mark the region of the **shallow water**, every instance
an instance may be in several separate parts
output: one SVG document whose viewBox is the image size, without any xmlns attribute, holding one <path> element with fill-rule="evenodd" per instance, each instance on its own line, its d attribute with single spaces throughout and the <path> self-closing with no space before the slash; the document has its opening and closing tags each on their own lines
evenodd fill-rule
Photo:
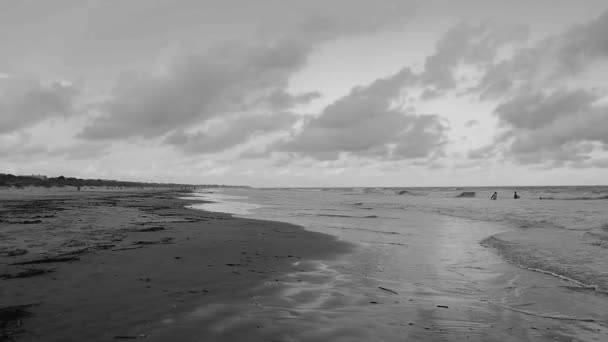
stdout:
<svg viewBox="0 0 608 342">
<path fill-rule="evenodd" d="M 233 212 L 246 203 L 259 206 L 239 210 L 239 214 L 268 219 L 291 222 L 318 231 L 360 242 L 362 239 L 351 234 L 354 230 L 371 232 L 374 237 L 398 231 L 399 220 L 408 220 L 408 212 L 424 212 L 499 224 L 503 227 L 510 228 L 511 232 L 495 236 L 484 243 L 500 250 L 502 257 L 520 266 L 551 272 L 592 287 L 601 292 L 608 292 L 608 198 L 608 187 L 524 187 L 517 190 L 521 198 L 517 200 L 512 200 L 513 189 L 487 188 L 387 188 L 287 189 L 231 189 L 226 192 L 207 194 L 226 207 L 219 211 Z M 466 191 L 476 193 L 475 198 L 460 198 L 456 196 Z M 495 201 L 488 200 L 493 191 L 499 192 L 499 199 Z M 247 197 L 247 199 L 227 199 L 221 197 L 227 195 Z M 212 210 L 211 205 L 202 206 Z M 554 200 L 539 200 L 540 197 Z"/>
<path fill-rule="evenodd" d="M 372 191 L 353 189 L 232 189 L 223 193 L 199 194 L 202 198 L 223 203 L 226 212 L 247 202 L 259 206 L 241 214 L 248 217 L 283 221 L 298 224 L 308 229 L 327 233 L 356 244 L 360 247 L 345 260 L 309 265 L 301 272 L 294 272 L 281 282 L 282 290 L 280 297 L 256 298 L 240 317 L 266 317 L 275 327 L 274 333 L 293 331 L 285 340 L 303 341 L 308 340 L 398 340 L 404 337 L 427 340 L 458 340 L 467 339 L 480 341 L 567 340 L 570 335 L 582 340 L 601 340 L 608 337 L 605 320 L 608 312 L 608 296 L 578 283 L 549 274 L 529 271 L 504 262 L 495 251 L 480 245 L 481 240 L 496 247 L 492 240 L 504 242 L 513 232 L 522 231 L 528 233 L 527 237 L 512 241 L 510 247 L 517 246 L 519 255 L 528 247 L 549 249 L 550 245 L 578 247 L 569 241 L 578 239 L 567 234 L 582 236 L 589 230 L 578 228 L 565 229 L 551 224 L 571 220 L 561 209 L 544 204 L 562 201 L 540 201 L 547 207 L 534 208 L 533 200 L 491 200 L 476 198 L 447 198 L 436 195 L 396 195 L 396 190 L 382 189 Z M 539 228 L 557 232 L 552 239 L 543 239 L 531 234 L 536 228 L 517 228 L 534 224 L 532 219 L 526 220 L 535 210 L 544 224 Z M 598 200 L 571 210 L 600 210 Z M 586 271 L 601 275 L 603 264 L 597 263 Z M 538 264 L 544 267 L 555 260 L 545 252 L 547 259 Z M 590 260 L 586 245 L 578 254 Z M 501 248 L 502 256 L 508 258 L 512 250 Z M 599 246 L 589 245 L 592 251 L 606 251 Z M 548 214 L 554 211 L 564 214 L 556 218 Z M 242 198 L 226 199 L 225 194 Z M 595 219 L 586 217 L 587 223 Z M 531 331 L 540 328 L 544 331 Z"/>
</svg>

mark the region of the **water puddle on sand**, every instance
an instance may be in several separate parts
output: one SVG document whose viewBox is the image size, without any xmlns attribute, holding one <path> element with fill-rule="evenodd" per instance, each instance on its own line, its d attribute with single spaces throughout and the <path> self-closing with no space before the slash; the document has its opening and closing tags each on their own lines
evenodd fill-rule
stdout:
<svg viewBox="0 0 608 342">
<path fill-rule="evenodd" d="M 257 204 L 246 202 L 247 197 L 243 196 L 234 196 L 210 192 L 196 192 L 186 197 L 179 197 L 180 199 L 191 200 L 195 202 L 199 201 L 203 201 L 206 203 L 194 203 L 186 207 L 188 208 L 213 212 L 229 213 L 235 215 L 251 215 L 253 210 L 261 208 L 262 206 Z"/>
</svg>

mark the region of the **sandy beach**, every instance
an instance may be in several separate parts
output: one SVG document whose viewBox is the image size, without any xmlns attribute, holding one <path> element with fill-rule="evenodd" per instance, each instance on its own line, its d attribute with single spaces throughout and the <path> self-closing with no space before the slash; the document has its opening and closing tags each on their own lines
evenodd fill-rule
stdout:
<svg viewBox="0 0 608 342">
<path fill-rule="evenodd" d="M 25 341 L 105 341 L 114 339 L 146 337 L 153 340 L 199 340 L 204 337 L 221 339 L 225 336 L 245 336 L 259 328 L 252 326 L 235 330 L 206 326 L 206 317 L 199 317 L 195 325 L 190 321 L 191 313 L 211 305 L 222 305 L 237 302 L 250 303 L 256 288 L 265 283 L 271 284 L 263 295 L 270 295 L 287 272 L 294 269 L 293 263 L 310 259 L 327 258 L 348 250 L 349 246 L 326 235 L 304 231 L 298 227 L 281 223 L 237 219 L 224 214 L 202 212 L 182 208 L 188 202 L 174 198 L 178 193 L 149 191 L 137 192 L 122 192 L 93 191 L 88 192 L 40 191 L 11 200 L 4 196 L 0 204 L 2 219 L 2 281 L 0 307 L 7 308 L 24 305 L 25 315 L 2 318 L 3 339 Z M 37 226 L 36 232 L 17 240 L 14 233 L 27 226 Z M 18 273 L 34 269 L 50 272 L 33 276 L 16 277 Z M 41 263 L 40 259 L 50 257 L 66 258 L 66 261 Z M 238 314 L 234 312 L 215 312 L 213 319 Z M 87 225 L 92 235 L 79 233 Z M 70 243 L 61 245 L 48 240 L 63 240 Z M 68 226 L 76 222 L 81 226 Z"/>
<path fill-rule="evenodd" d="M 575 298 L 563 297 L 567 281 L 554 287 L 555 278 L 521 269 L 502 261 L 497 254 L 479 244 L 480 237 L 501 231 L 477 222 L 414 212 L 403 225 L 406 244 L 396 242 L 394 233 L 383 234 L 386 240 L 357 244 L 341 241 L 339 237 L 312 231 L 288 223 L 240 218 L 225 214 L 184 208 L 193 201 L 182 199 L 184 192 L 151 190 L 133 191 L 86 191 L 34 189 L 20 192 L 5 192 L 1 198 L 1 281 L 2 334 L 3 340 L 30 341 L 107 341 L 138 338 L 147 341 L 463 341 L 600 341 L 608 335 L 605 322 L 597 319 L 605 306 L 583 291 Z M 536 314 L 534 304 L 540 294 L 557 309 L 573 307 L 575 318 Z M 513 303 L 514 292 L 508 289 L 517 289 L 518 310 L 499 303 Z"/>
</svg>

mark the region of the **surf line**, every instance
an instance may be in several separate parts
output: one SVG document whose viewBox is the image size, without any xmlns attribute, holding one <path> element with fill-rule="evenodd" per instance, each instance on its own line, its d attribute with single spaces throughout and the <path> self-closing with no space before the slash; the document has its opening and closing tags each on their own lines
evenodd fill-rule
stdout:
<svg viewBox="0 0 608 342">
<path fill-rule="evenodd" d="M 514 308 L 496 303 L 482 300 L 482 301 L 496 306 L 504 309 L 529 315 L 537 317 L 553 319 L 560 320 L 574 321 L 591 322 L 596 322 L 596 319 L 587 318 L 569 317 L 563 316 L 559 316 L 545 315 L 531 312 Z"/>
<path fill-rule="evenodd" d="M 529 267 L 520 264 L 503 257 L 506 262 L 515 266 L 522 269 L 540 273 L 552 276 L 566 281 L 571 282 L 581 287 L 581 288 L 590 289 L 599 293 L 605 293 L 599 290 L 599 285 L 589 285 L 569 277 L 552 272 L 537 268 Z"/>
</svg>

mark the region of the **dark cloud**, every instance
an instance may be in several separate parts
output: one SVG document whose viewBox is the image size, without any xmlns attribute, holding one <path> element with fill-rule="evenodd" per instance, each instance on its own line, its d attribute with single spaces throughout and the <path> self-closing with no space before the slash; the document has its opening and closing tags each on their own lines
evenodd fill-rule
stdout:
<svg viewBox="0 0 608 342">
<path fill-rule="evenodd" d="M 529 47 L 517 50 L 512 57 L 488 68 L 478 85 L 474 90 L 481 93 L 483 98 L 508 96 L 510 90 L 523 88 L 527 88 L 533 85 L 537 88 L 553 85 L 557 81 L 577 75 L 593 66 L 596 61 L 605 60 L 608 54 L 608 10 L 588 23 L 576 26 L 558 35 L 551 36 Z"/>
<path fill-rule="evenodd" d="M 424 72 L 419 75 L 422 85 L 431 87 L 423 93 L 422 98 L 427 99 L 441 95 L 446 90 L 450 90 L 458 86 L 454 73 L 455 69 L 461 65 L 468 65 L 485 69 L 494 63 L 500 48 L 508 44 L 525 40 L 528 35 L 527 29 L 520 26 L 500 26 L 483 23 L 478 25 L 472 25 L 464 24 L 458 25 L 447 31 L 437 43 L 435 53 L 426 58 Z"/>
<path fill-rule="evenodd" d="M 199 47 L 236 37 L 255 42 L 272 40 L 300 29 L 312 17 L 324 18 L 325 28 L 310 22 L 307 27 L 315 27 L 318 35 L 356 34 L 389 26 L 410 16 L 413 1 L 405 0 L 337 0 L 329 1 L 315 0 L 303 1 L 191 0 L 181 0 L 178 5 L 172 0 L 136 0 L 116 2 L 103 0 L 76 1 L 72 0 L 57 0 L 52 3 L 37 4 L 29 1 L 2 0 L 0 4 L 0 39 L 4 44 L 0 45 L 0 64 L 5 71 L 32 70 L 22 63 L 24 59 L 42 70 L 60 69 L 95 74 L 98 70 L 103 78 L 137 61 L 146 61 L 168 45 L 178 42 L 195 45 Z"/>
<path fill-rule="evenodd" d="M 594 150 L 608 148 L 608 138 L 605 127 L 608 127 L 608 107 L 597 103 L 598 96 L 584 90 L 559 90 L 551 93 L 520 94 L 514 98 L 499 105 L 496 109 L 495 113 L 506 129 L 495 140 L 493 145 L 480 148 L 469 152 L 469 158 L 486 158 L 499 152 L 509 159 L 513 159 L 521 163 L 530 164 L 575 162 L 589 159 Z"/>
<path fill-rule="evenodd" d="M 500 104 L 495 110 L 496 115 L 504 122 L 515 128 L 532 129 L 541 128 L 550 124 L 561 117 L 581 115 L 583 116 L 590 111 L 591 103 L 597 99 L 596 95 L 583 90 L 570 91 L 560 90 L 550 94 L 538 93 L 529 93 L 525 92 L 506 102 Z"/>
<path fill-rule="evenodd" d="M 309 121 L 299 133 L 279 148 L 284 151 L 288 151 L 322 160 L 338 159 L 339 154 L 345 152 L 351 155 L 378 158 L 423 158 L 428 156 L 443 144 L 445 127 L 436 115 L 418 115 L 406 112 L 391 103 L 401 94 L 403 85 L 414 76 L 407 68 L 389 78 L 377 80 L 368 86 L 355 88 L 346 96 L 326 107 L 321 115 Z"/>
<path fill-rule="evenodd" d="M 272 110 L 283 110 L 288 109 L 296 105 L 309 103 L 311 101 L 321 97 L 321 94 L 318 92 L 309 92 L 295 95 L 288 93 L 283 89 L 277 89 L 259 100 L 259 104 L 267 107 Z"/>
<path fill-rule="evenodd" d="M 602 89 L 570 89 L 565 87 L 569 81 L 594 67 L 596 62 L 606 61 L 608 54 L 608 10 L 595 19 L 567 30 L 563 33 L 548 37 L 530 46 L 515 51 L 511 57 L 488 67 L 475 91 L 480 93 L 483 99 L 493 98 L 503 99 L 493 113 L 498 117 L 502 130 L 492 145 L 470 150 L 468 156 L 473 159 L 486 158 L 499 155 L 508 160 L 514 160 L 519 163 L 556 166 L 571 165 L 594 165 L 589 162 L 595 151 L 607 150 L 608 146 L 608 136 L 603 128 L 608 126 L 608 106 L 602 104 L 599 100 L 605 96 Z"/>
<path fill-rule="evenodd" d="M 608 127 L 608 107 L 594 107 L 586 112 L 580 112 L 573 115 L 563 117 L 546 126 L 536 129 L 525 129 L 517 130 L 513 132 L 515 139 L 511 147 L 511 151 L 515 153 L 528 153 L 543 150 L 553 150 L 561 148 L 568 143 L 589 142 L 598 142 L 602 144 L 608 144 L 608 138 L 605 127 Z"/>
<path fill-rule="evenodd" d="M 123 139 L 131 137 L 154 138 L 176 131 L 167 142 L 180 142 L 180 132 L 186 131 L 193 126 L 240 112 L 271 111 L 283 112 L 319 97 L 320 93 L 291 94 L 286 91 L 289 78 L 304 66 L 309 54 L 319 43 L 336 37 L 377 30 L 409 16 L 390 10 L 404 6 L 396 1 L 383 1 L 377 7 L 361 2 L 349 2 L 349 6 L 368 8 L 373 15 L 363 17 L 346 15 L 332 5 L 320 11 L 305 6 L 301 16 L 281 34 L 273 33 L 263 42 L 222 44 L 208 49 L 201 53 L 191 53 L 180 56 L 162 73 L 155 74 L 135 73 L 124 74 L 118 83 L 110 99 L 101 106 L 102 115 L 84 128 L 79 137 L 90 140 L 113 139 Z M 200 133 L 189 138 L 206 143 L 200 145 L 222 147 L 237 144 L 238 137 L 225 137 Z M 214 137 L 219 140 L 215 144 L 210 141 Z M 348 11 L 355 14 L 360 12 Z"/>
<path fill-rule="evenodd" d="M 400 159 L 421 158 L 425 158 L 434 154 L 439 155 L 443 155 L 439 149 L 446 143 L 445 133 L 447 126 L 435 115 L 419 115 L 412 117 L 412 122 L 399 134 L 396 146 L 393 152 L 393 158 Z"/>
<path fill-rule="evenodd" d="M 180 130 L 174 132 L 165 139 L 165 143 L 175 146 L 188 153 L 212 153 L 222 151 L 243 143 L 260 134 L 272 132 L 293 125 L 297 120 L 297 116 L 289 113 L 269 113 L 271 114 L 251 115 L 235 115 L 224 119 L 216 125 L 203 132 L 187 133 Z"/>
<path fill-rule="evenodd" d="M 44 84 L 38 80 L 32 79 L 12 78 L 0 78 L 0 134 L 9 132 L 27 127 L 48 119 L 56 117 L 67 117 L 74 114 L 73 104 L 79 93 L 79 89 L 74 85 L 55 82 L 56 83 Z"/>
<path fill-rule="evenodd" d="M 282 41 L 275 44 L 250 46 L 226 45 L 203 54 L 191 54 L 180 58 L 164 73 L 160 75 L 132 74 L 124 76 L 115 90 L 113 98 L 103 106 L 104 115 L 82 130 L 81 137 L 87 139 L 102 139 L 125 138 L 136 136 L 147 138 L 157 137 L 175 129 L 182 129 L 194 124 L 232 112 L 237 112 L 273 92 L 281 92 L 291 74 L 303 65 L 310 47 L 293 41 Z"/>
</svg>

